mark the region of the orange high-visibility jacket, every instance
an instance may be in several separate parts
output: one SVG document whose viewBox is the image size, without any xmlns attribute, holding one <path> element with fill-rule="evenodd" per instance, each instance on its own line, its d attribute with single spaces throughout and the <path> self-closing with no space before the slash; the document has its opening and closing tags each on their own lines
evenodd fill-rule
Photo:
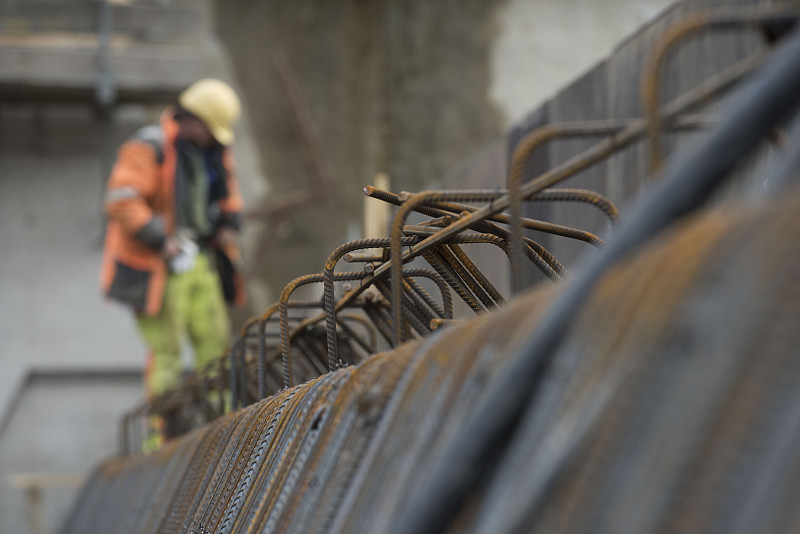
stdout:
<svg viewBox="0 0 800 534">
<path fill-rule="evenodd" d="M 169 108 L 161 115 L 160 128 L 154 125 L 155 135 L 140 135 L 125 143 L 120 149 L 106 189 L 105 210 L 108 220 L 101 271 L 101 288 L 108 297 L 130 304 L 138 312 L 155 316 L 160 311 L 168 270 L 167 265 L 159 252 L 165 236 L 175 233 L 175 191 L 177 156 L 175 142 L 180 128 L 174 118 L 175 108 Z M 245 298 L 242 276 L 236 267 L 240 262 L 238 249 L 232 248 L 214 252 L 227 299 L 241 305 Z M 242 211 L 243 205 L 230 152 L 224 149 L 222 162 L 227 172 L 227 197 L 220 200 L 219 207 L 222 216 L 235 215 Z"/>
</svg>

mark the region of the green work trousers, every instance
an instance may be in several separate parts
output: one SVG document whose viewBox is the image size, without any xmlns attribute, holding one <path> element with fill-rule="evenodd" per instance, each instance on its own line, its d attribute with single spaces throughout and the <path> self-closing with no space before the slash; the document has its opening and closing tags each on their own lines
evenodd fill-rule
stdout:
<svg viewBox="0 0 800 534">
<path fill-rule="evenodd" d="M 150 351 L 150 356 L 145 375 L 145 385 L 149 395 L 158 395 L 179 385 L 182 377 L 181 339 L 187 335 L 193 349 L 195 368 L 203 368 L 207 362 L 223 354 L 229 343 L 229 319 L 218 275 L 212 271 L 206 254 L 199 254 L 194 269 L 178 274 L 170 273 L 167 280 L 161 311 L 157 316 L 136 315 L 136 320 L 139 331 Z"/>
</svg>

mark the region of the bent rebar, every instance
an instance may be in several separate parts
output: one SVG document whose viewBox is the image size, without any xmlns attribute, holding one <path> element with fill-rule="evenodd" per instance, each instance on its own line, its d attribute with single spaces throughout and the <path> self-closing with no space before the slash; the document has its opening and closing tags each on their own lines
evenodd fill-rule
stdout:
<svg viewBox="0 0 800 534">
<path fill-rule="evenodd" d="M 664 124 L 659 113 L 659 107 L 661 88 L 661 78 L 665 72 L 666 61 L 671 50 L 680 42 L 695 34 L 705 31 L 724 30 L 795 21 L 800 17 L 800 7 L 796 2 L 763 6 L 748 6 L 744 7 L 708 9 L 689 14 L 666 30 L 664 34 L 654 47 L 642 78 L 641 95 L 648 126 L 648 147 L 651 172 L 655 172 L 662 167 L 664 158 L 663 149 L 660 141 Z"/>
</svg>

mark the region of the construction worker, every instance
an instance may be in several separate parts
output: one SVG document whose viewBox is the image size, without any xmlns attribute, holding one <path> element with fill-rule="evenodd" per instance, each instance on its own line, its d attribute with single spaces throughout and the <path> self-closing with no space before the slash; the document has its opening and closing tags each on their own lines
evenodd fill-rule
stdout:
<svg viewBox="0 0 800 534">
<path fill-rule="evenodd" d="M 230 332 L 226 301 L 241 304 L 244 296 L 238 265 L 239 257 L 235 242 L 239 227 L 239 215 L 243 206 L 229 148 L 235 138 L 232 127 L 240 114 L 240 103 L 233 89 L 218 79 L 201 79 L 179 94 L 178 103 L 162 112 L 160 125 L 143 128 L 120 148 L 106 189 L 105 206 L 108 222 L 100 283 L 106 296 L 131 306 L 140 333 L 150 352 L 145 373 L 145 385 L 149 396 L 156 396 L 178 385 L 182 375 L 181 340 L 185 334 L 191 342 L 197 368 L 222 354 L 228 345 Z"/>
</svg>

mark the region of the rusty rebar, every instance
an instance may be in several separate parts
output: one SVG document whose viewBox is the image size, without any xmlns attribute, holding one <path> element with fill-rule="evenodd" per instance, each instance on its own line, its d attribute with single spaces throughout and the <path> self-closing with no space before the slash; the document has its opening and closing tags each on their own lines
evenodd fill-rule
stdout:
<svg viewBox="0 0 800 534">
<path fill-rule="evenodd" d="M 281 335 L 281 349 L 284 365 L 284 383 L 285 387 L 291 387 L 293 383 L 291 359 L 290 342 L 288 323 L 288 300 L 292 292 L 303 285 L 324 282 L 325 278 L 324 274 L 320 273 L 302 276 L 295 279 L 285 286 L 281 294 L 279 304 L 279 308 Z M 336 273 L 332 274 L 332 280 L 358 280 L 365 277 L 368 273 L 360 272 L 350 272 L 346 273 Z M 298 329 L 302 329 L 302 322 Z"/>
<path fill-rule="evenodd" d="M 619 210 L 610 199 L 598 192 L 585 189 L 575 188 L 547 188 L 527 199 L 530 202 L 540 201 L 541 202 L 568 202 L 585 203 L 595 207 L 604 213 L 609 220 L 612 226 L 619 224 Z"/>
<path fill-rule="evenodd" d="M 403 292 L 403 300 L 400 304 L 392 302 L 392 310 L 399 307 L 401 314 L 404 319 L 403 327 L 405 330 L 404 335 L 407 337 L 412 329 L 420 336 L 424 335 L 428 330 L 426 322 L 429 318 L 422 317 L 421 310 L 410 301 L 406 292 Z M 384 277 L 375 281 L 375 287 L 387 300 L 391 300 L 391 291 L 390 284 Z"/>
<path fill-rule="evenodd" d="M 548 124 L 540 127 L 527 134 L 515 147 L 510 165 L 508 181 L 509 209 L 510 215 L 507 221 L 511 231 L 511 252 L 512 290 L 516 292 L 530 285 L 521 264 L 524 249 L 521 240 L 521 231 L 523 227 L 528 228 L 521 216 L 521 203 L 520 188 L 523 178 L 525 165 L 535 151 L 546 143 L 563 138 L 609 136 L 617 134 L 636 125 L 636 120 L 607 120 Z M 675 120 L 675 127 L 692 129 L 706 125 L 710 122 L 704 117 L 689 116 Z M 604 196 L 595 204 L 590 197 L 578 195 L 575 200 L 589 202 L 604 210 L 610 209 L 613 214 L 617 210 Z M 534 194 L 526 197 L 528 201 L 556 199 L 558 193 L 547 193 L 553 189 L 542 188 Z M 610 217 L 613 223 L 617 220 Z"/>
<path fill-rule="evenodd" d="M 447 220 L 451 224 L 459 218 L 455 213 L 474 212 L 476 208 L 465 205 L 448 202 L 440 205 L 451 209 L 448 211 L 425 204 L 414 208 L 417 212 L 434 217 L 434 221 Z M 565 271 L 561 265 L 552 254 L 537 243 L 532 247 L 539 258 L 529 256 L 531 260 L 543 274 L 552 280 L 559 279 L 555 272 L 561 273 Z M 468 226 L 480 232 L 491 233 L 509 241 L 510 232 L 490 222 L 490 220 L 504 222 L 507 216 L 498 213 L 489 215 L 486 219 L 477 220 Z M 366 195 L 398 206 L 402 205 L 401 195 L 370 186 L 366 186 L 363 191 Z M 536 227 L 536 222 L 528 219 L 523 219 L 523 224 L 530 223 L 531 227 Z M 427 236 L 432 236 L 436 232 L 429 232 Z M 508 255 L 508 250 L 504 249 Z M 415 232 L 421 235 L 421 232 Z"/>
<path fill-rule="evenodd" d="M 358 240 L 341 245 L 332 251 L 326 261 L 323 273 L 324 279 L 323 298 L 325 315 L 328 351 L 329 363 L 329 370 L 333 371 L 337 368 L 338 360 L 336 325 L 336 311 L 333 279 L 333 274 L 338 260 L 346 254 L 358 250 L 377 248 L 384 248 L 391 245 L 390 238 L 371 238 Z M 419 239 L 412 237 L 404 239 L 403 244 L 414 244 Z"/>
<path fill-rule="evenodd" d="M 479 269 L 458 244 L 452 244 L 448 246 L 455 256 L 477 283 L 479 287 L 483 289 L 494 302 L 497 305 L 502 305 L 505 301 L 501 294 Z"/>
<path fill-rule="evenodd" d="M 669 54 L 676 45 L 688 38 L 701 32 L 735 29 L 796 21 L 800 14 L 800 7 L 795 2 L 762 6 L 758 5 L 717 8 L 704 10 L 688 14 L 668 29 L 657 42 L 645 66 L 641 91 L 645 114 L 648 124 L 648 146 L 651 172 L 656 172 L 662 167 L 664 158 L 661 140 L 663 121 L 659 112 L 661 82 Z"/>
<path fill-rule="evenodd" d="M 380 262 L 384 261 L 383 255 L 371 254 L 359 254 L 347 253 L 342 256 L 343 261 L 350 263 L 369 263 Z"/>
<path fill-rule="evenodd" d="M 418 206 L 429 200 L 445 200 L 473 202 L 492 201 L 496 198 L 496 192 L 484 190 L 466 190 L 449 192 L 443 191 L 424 192 L 412 195 L 401 205 L 395 215 L 391 230 L 391 236 L 392 242 L 390 250 L 390 276 L 393 302 L 402 302 L 401 265 L 403 260 L 407 261 L 414 257 L 411 246 L 404 258 L 401 249 L 403 227 L 409 214 Z M 402 340 L 402 316 L 400 310 L 396 308 L 393 311 L 393 322 L 394 342 L 396 347 Z M 451 228 L 456 224 L 446 227 Z"/>
<path fill-rule="evenodd" d="M 480 285 L 470 272 L 461 262 L 455 254 L 450 245 L 443 245 L 437 249 L 441 257 L 446 263 L 453 275 L 463 283 L 472 295 L 480 301 L 484 309 L 488 310 L 496 307 L 496 304 L 485 289 Z"/>
<path fill-rule="evenodd" d="M 533 197 L 528 201 L 554 201 L 559 200 L 589 203 L 598 207 L 615 220 L 618 212 L 615 206 L 607 199 L 598 193 L 590 191 L 577 189 L 560 189 L 558 190 L 544 190 Z M 423 204 L 414 208 L 417 212 L 437 217 L 432 221 L 427 221 L 419 225 L 438 226 L 439 222 L 454 222 L 461 214 L 475 212 L 478 208 L 464 204 L 439 199 L 427 201 Z M 521 218 L 521 225 L 527 229 L 578 240 L 597 246 L 602 245 L 604 240 L 589 232 L 563 225 L 529 218 Z M 409 193 L 396 194 L 375 189 L 369 186 L 365 189 L 366 195 L 401 206 L 409 197 Z M 511 223 L 511 216 L 501 213 L 497 213 L 487 217 L 484 221 L 477 222 L 471 226 L 475 231 L 489 232 L 487 222 L 498 222 L 506 224 Z M 508 194 L 507 190 L 500 189 L 495 191 L 486 191 L 486 200 L 490 197 L 499 198 Z M 373 196 L 379 190 L 381 196 Z"/>
<path fill-rule="evenodd" d="M 419 296 L 436 315 L 443 318 L 452 316 L 452 302 L 449 307 L 444 303 L 440 306 L 426 290 L 415 280 L 407 274 L 406 281 L 409 287 L 419 295 Z M 445 284 L 443 294 L 444 294 L 449 296 L 449 292 Z M 435 278 L 437 281 L 441 278 L 437 276 Z M 432 276 L 436 273 L 430 273 Z M 442 291 L 441 286 L 439 291 Z"/>
<path fill-rule="evenodd" d="M 568 285 L 540 322 L 533 336 L 519 348 L 519 360 L 504 369 L 493 386 L 441 454 L 449 460 L 448 465 L 437 465 L 407 503 L 393 534 L 423 534 L 443 531 L 460 510 L 460 503 L 477 488 L 479 474 L 462 466 L 493 463 L 522 417 L 527 405 L 547 371 L 576 314 L 601 278 L 622 258 L 646 242 L 676 219 L 687 215 L 706 202 L 729 175 L 734 166 L 754 150 L 776 123 L 795 113 L 800 104 L 800 32 L 795 30 L 788 42 L 779 48 L 755 77 L 738 93 L 738 97 L 715 130 L 685 158 L 676 163 L 637 209 L 606 249 L 592 258 L 572 284 Z"/>
<path fill-rule="evenodd" d="M 641 138 L 646 126 L 644 120 L 635 120 L 632 124 L 623 130 L 551 169 L 520 187 L 521 198 L 525 199 L 599 162 L 618 150 L 627 146 Z M 682 113 L 719 93 L 738 81 L 755 67 L 762 56 L 758 54 L 745 59 L 725 70 L 706 82 L 671 101 L 664 109 L 664 118 L 669 124 Z M 401 254 L 401 260 L 417 256 L 439 243 L 484 219 L 509 207 L 510 199 L 507 194 L 490 202 L 473 212 L 409 248 Z M 393 259 L 376 269 L 372 276 L 377 277 L 392 269 Z"/>
<path fill-rule="evenodd" d="M 507 230 L 494 226 L 491 233 L 481 233 L 465 232 L 449 238 L 442 242 L 450 244 L 492 244 L 500 248 L 510 260 L 510 244 L 507 238 L 509 234 Z M 566 270 L 556 258 L 539 244 L 525 237 L 524 241 L 528 246 L 527 253 L 529 258 L 541 271 L 549 279 L 556 281 L 566 274 Z M 429 227 L 413 226 L 405 225 L 404 231 L 422 237 L 428 237 L 436 234 L 437 230 Z"/>
<path fill-rule="evenodd" d="M 462 281 L 455 277 L 448 267 L 445 261 L 441 256 L 438 248 L 423 252 L 423 257 L 431 266 L 448 284 L 454 291 L 471 309 L 477 313 L 481 313 L 483 309 L 480 304 L 473 297 Z M 397 320 L 393 315 L 393 322 Z"/>
<path fill-rule="evenodd" d="M 369 324 L 363 317 L 352 315 L 341 314 L 337 319 L 338 324 L 347 334 L 351 338 L 369 355 L 374 354 L 377 350 L 377 339 L 374 325 Z M 347 324 L 347 321 L 354 321 L 363 326 L 366 330 L 370 337 L 369 341 L 364 340 L 354 329 Z"/>
</svg>

